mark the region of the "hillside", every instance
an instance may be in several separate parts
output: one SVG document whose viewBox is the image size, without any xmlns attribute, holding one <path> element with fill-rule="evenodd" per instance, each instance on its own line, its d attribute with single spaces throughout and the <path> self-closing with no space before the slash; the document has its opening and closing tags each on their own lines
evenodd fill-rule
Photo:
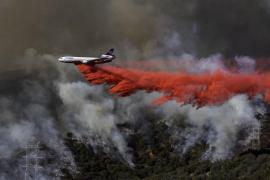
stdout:
<svg viewBox="0 0 270 180">
<path fill-rule="evenodd" d="M 91 147 L 77 140 L 70 133 L 66 139 L 66 143 L 71 150 L 75 158 L 76 163 L 78 167 L 78 171 L 74 178 L 75 179 L 147 179 L 151 180 L 158 179 L 231 179 L 265 179 L 266 177 L 270 177 L 270 151 L 266 150 L 249 150 L 241 153 L 227 160 L 212 162 L 201 159 L 201 155 L 206 148 L 204 144 L 198 144 L 184 156 L 181 156 L 174 151 L 166 133 L 166 125 L 159 123 L 158 124 L 152 123 L 152 127 L 154 130 L 151 139 L 152 145 L 148 144 L 146 140 L 139 133 L 135 133 L 130 141 L 129 146 L 133 148 L 135 168 L 128 167 L 127 165 L 116 156 L 112 156 L 101 152 L 95 153 Z M 64 179 L 71 179 L 71 175 L 66 172 Z"/>
</svg>

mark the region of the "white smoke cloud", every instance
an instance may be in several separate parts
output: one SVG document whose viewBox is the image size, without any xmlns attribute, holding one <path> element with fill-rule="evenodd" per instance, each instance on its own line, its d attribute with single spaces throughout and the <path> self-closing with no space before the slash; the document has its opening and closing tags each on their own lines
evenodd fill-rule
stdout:
<svg viewBox="0 0 270 180">
<path fill-rule="evenodd" d="M 245 56 L 241 57 L 236 57 L 235 60 L 237 63 L 239 67 L 239 71 L 241 72 L 248 73 L 254 72 L 256 63 L 255 60 L 249 57 Z"/>
<path fill-rule="evenodd" d="M 30 100 L 24 105 L 17 101 L 19 98 L 16 100 L 12 98 L 2 98 L 0 102 L 1 106 L 0 111 L 4 112 L 0 119 L 1 124 L 0 131 L 1 138 L 0 139 L 0 148 L 2 163 L 0 163 L 0 175 L 3 176 L 10 173 L 11 169 L 12 169 L 18 173 L 14 173 L 10 178 L 23 177 L 24 171 L 25 173 L 23 166 L 25 166 L 25 148 L 29 145 L 35 145 L 38 141 L 41 144 L 46 146 L 51 149 L 57 154 L 57 158 L 55 160 L 60 162 L 54 162 L 54 164 L 49 164 L 45 166 L 39 173 L 43 174 L 42 176 L 48 175 L 52 173 L 52 171 L 46 171 L 53 166 L 55 170 L 61 168 L 61 163 L 69 155 L 71 162 L 68 162 L 72 165 L 72 156 L 70 152 L 66 151 L 65 147 L 60 131 L 57 126 L 55 118 L 51 116 L 49 111 L 47 109 L 46 102 L 42 102 L 37 95 L 36 97 L 36 101 L 41 101 L 41 102 L 37 103 Z M 42 158 L 46 159 L 48 156 L 44 151 Z M 33 152 L 30 148 L 28 153 Z M 28 96 L 24 92 L 23 95 Z M 27 155 L 31 158 L 30 154 Z M 16 165 L 12 164 L 16 162 Z"/>
<path fill-rule="evenodd" d="M 222 61 L 222 56 L 218 54 L 219 55 L 214 55 L 207 58 L 201 59 L 197 62 L 196 63 L 194 67 L 192 68 L 192 72 L 199 73 L 197 74 L 201 73 L 210 72 L 210 73 L 214 72 L 218 70 L 222 70 L 226 69 Z"/>
<path fill-rule="evenodd" d="M 102 87 L 93 87 L 81 82 L 75 83 L 69 83 L 59 84 L 59 95 L 63 102 L 66 110 L 64 117 L 65 121 L 67 121 L 71 124 L 78 123 L 80 127 L 75 131 L 76 135 L 80 137 L 85 136 L 90 138 L 93 146 L 100 145 L 104 142 L 109 144 L 108 140 L 111 141 L 118 150 L 122 156 L 130 166 L 135 166 L 132 162 L 132 158 L 128 151 L 130 151 L 125 141 L 124 137 L 118 129 L 116 125 L 117 122 L 117 118 L 114 114 L 114 102 L 111 98 L 107 98 L 102 89 Z"/>
<path fill-rule="evenodd" d="M 207 150 L 202 157 L 206 159 L 216 160 L 225 159 L 233 155 L 236 147 L 248 145 L 252 133 L 252 129 L 258 127 L 259 123 L 255 116 L 256 112 L 252 104 L 248 99 L 246 95 L 236 95 L 220 106 L 207 106 L 197 109 L 190 105 L 186 105 L 180 108 L 179 105 L 170 102 L 165 105 L 163 111 L 167 113 L 166 117 L 168 126 L 173 127 L 178 119 L 172 118 L 176 115 L 180 114 L 185 117 L 185 121 L 186 127 L 182 129 L 177 129 L 173 128 L 172 133 L 172 138 L 177 142 L 176 149 L 181 153 L 185 153 L 198 142 L 205 141 L 208 146 Z M 244 130 L 247 135 L 239 139 L 239 133 Z M 264 107 L 258 107 L 262 113 L 264 111 Z M 180 111 L 177 111 L 178 107 Z M 171 114 L 167 112 L 172 112 Z"/>
<path fill-rule="evenodd" d="M 8 91 L 2 90 L 3 94 L 0 95 L 0 110 L 1 114 L 0 121 L 1 126 L 0 131 L 1 138 L 0 139 L 0 157 L 1 161 L 0 166 L 0 176 L 3 179 L 20 179 L 24 177 L 25 169 L 25 156 L 28 152 L 29 159 L 35 159 L 35 150 L 29 149 L 26 153 L 26 147 L 30 145 L 35 145 L 39 142 L 41 146 L 45 146 L 51 150 L 55 156 L 54 160 L 37 171 L 37 175 L 39 179 L 49 179 L 55 176 L 56 171 L 63 167 L 70 169 L 71 172 L 76 169 L 71 152 L 65 146 L 63 138 L 65 135 L 58 123 L 57 117 L 53 113 L 51 105 L 55 103 L 55 99 L 52 98 L 54 93 L 54 84 L 58 81 L 64 81 L 64 75 L 58 72 L 60 70 L 65 73 L 71 70 L 67 68 L 58 66 L 56 63 L 56 57 L 49 55 L 40 55 L 33 49 L 28 49 L 25 54 L 21 63 L 17 62 L 19 70 L 12 74 L 7 81 L 10 80 L 9 83 L 14 89 L 10 88 Z M 49 152 L 38 149 L 41 157 L 40 161 L 45 160 L 51 156 Z M 27 177 L 33 175 L 32 170 L 29 170 Z M 63 163 L 68 163 L 71 167 L 66 167 Z M 23 77 L 19 78 L 22 76 L 21 69 L 23 70 Z M 5 78 L 1 81 L 5 83 Z"/>
</svg>

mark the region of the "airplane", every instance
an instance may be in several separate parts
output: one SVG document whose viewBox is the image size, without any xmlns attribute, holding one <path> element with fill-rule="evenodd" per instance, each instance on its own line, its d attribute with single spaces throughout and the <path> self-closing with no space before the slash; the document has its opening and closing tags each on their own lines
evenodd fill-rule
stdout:
<svg viewBox="0 0 270 180">
<path fill-rule="evenodd" d="M 83 57 L 65 56 L 61 57 L 57 60 L 60 62 L 66 63 L 83 64 L 87 64 L 95 66 L 93 65 L 97 64 L 101 64 L 111 62 L 114 58 L 115 60 L 115 55 L 113 54 L 114 50 L 112 47 L 106 54 L 103 54 L 99 57 Z"/>
</svg>

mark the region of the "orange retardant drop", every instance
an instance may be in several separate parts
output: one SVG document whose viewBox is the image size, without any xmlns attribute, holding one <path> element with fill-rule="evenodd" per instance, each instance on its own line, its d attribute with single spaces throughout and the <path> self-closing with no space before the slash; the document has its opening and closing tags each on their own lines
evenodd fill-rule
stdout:
<svg viewBox="0 0 270 180">
<path fill-rule="evenodd" d="M 250 74 L 240 73 L 236 73 L 225 71 L 217 71 L 213 73 L 191 74 L 185 72 L 181 73 L 157 72 L 146 71 L 109 66 L 98 67 L 94 67 L 87 65 L 81 64 L 76 66 L 84 76 L 86 80 L 93 84 L 101 84 L 105 83 L 111 85 L 108 92 L 122 96 L 127 96 L 139 90 L 144 90 L 148 92 L 156 91 L 161 93 L 164 95 L 153 102 L 156 104 L 163 104 L 170 100 L 175 100 L 180 103 L 197 105 L 195 106 L 212 105 L 223 103 L 233 96 L 240 94 L 246 94 L 251 98 L 258 94 L 262 95 L 265 101 L 270 102 L 270 73 L 254 73 Z"/>
</svg>

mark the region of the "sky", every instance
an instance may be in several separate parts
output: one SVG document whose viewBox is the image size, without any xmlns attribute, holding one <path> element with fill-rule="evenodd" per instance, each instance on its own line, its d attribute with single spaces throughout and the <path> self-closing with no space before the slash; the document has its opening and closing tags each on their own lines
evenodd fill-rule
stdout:
<svg viewBox="0 0 270 180">
<path fill-rule="evenodd" d="M 12 62 L 17 57 L 21 57 L 27 48 L 32 48 L 41 53 L 56 54 L 74 54 L 83 55 L 98 54 L 112 47 L 116 47 L 121 58 L 129 58 L 128 52 L 134 49 L 138 52 L 135 58 L 143 59 L 152 58 L 163 56 L 169 51 L 174 54 L 178 55 L 183 53 L 187 53 L 202 57 L 208 56 L 212 54 L 220 53 L 225 56 L 247 55 L 252 57 L 269 56 L 270 34 L 270 17 L 269 0 L 207 0 L 203 1 L 193 0 L 172 0 L 168 1 L 156 0 L 143 1 L 141 0 L 82 0 L 78 1 L 72 0 L 60 0 L 56 1 L 50 0 L 43 1 L 27 0 L 23 1 L 17 0 L 2 0 L 0 3 L 0 53 L 1 63 L 8 64 Z M 180 39 L 176 47 L 170 47 L 166 42 L 169 38 Z"/>
</svg>

